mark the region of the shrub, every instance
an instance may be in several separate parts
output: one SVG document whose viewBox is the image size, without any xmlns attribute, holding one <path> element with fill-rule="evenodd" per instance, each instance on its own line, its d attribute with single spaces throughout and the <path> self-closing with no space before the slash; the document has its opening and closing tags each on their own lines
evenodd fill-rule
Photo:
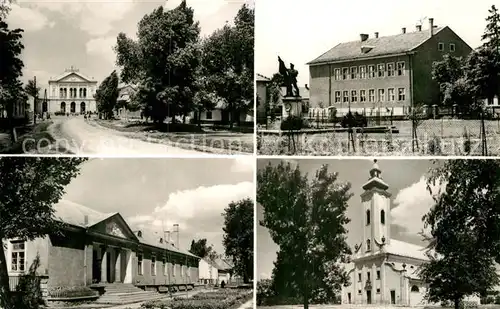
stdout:
<svg viewBox="0 0 500 309">
<path fill-rule="evenodd" d="M 96 296 L 97 292 L 87 287 L 56 287 L 51 289 L 48 292 L 49 296 L 53 298 L 71 298 L 75 297 Z"/>
<path fill-rule="evenodd" d="M 471 140 L 470 135 L 465 127 L 464 128 L 463 139 L 464 139 L 463 143 L 464 151 L 466 155 L 469 155 L 471 151 Z"/>
<path fill-rule="evenodd" d="M 497 295 L 494 300 L 495 305 L 496 304 L 500 304 L 500 295 Z"/>
<path fill-rule="evenodd" d="M 439 137 L 435 135 L 429 140 L 428 145 L 428 152 L 429 154 L 438 155 L 442 154 L 441 147 L 441 141 Z"/>
<path fill-rule="evenodd" d="M 13 302 L 14 308 L 38 309 L 45 305 L 42 294 L 40 283 L 40 277 L 37 276 L 37 270 L 40 264 L 40 259 L 38 254 L 29 269 L 28 273 L 22 276 L 16 288 L 16 292 L 13 298 Z"/>
<path fill-rule="evenodd" d="M 478 308 L 478 306 L 477 302 L 473 301 L 461 301 L 459 307 L 461 309 L 474 308 Z"/>
<path fill-rule="evenodd" d="M 307 124 L 306 122 L 303 118 L 296 116 L 289 116 L 281 122 L 281 127 L 280 127 L 282 131 L 296 130 L 300 130 L 304 128 L 307 128 Z"/>
</svg>

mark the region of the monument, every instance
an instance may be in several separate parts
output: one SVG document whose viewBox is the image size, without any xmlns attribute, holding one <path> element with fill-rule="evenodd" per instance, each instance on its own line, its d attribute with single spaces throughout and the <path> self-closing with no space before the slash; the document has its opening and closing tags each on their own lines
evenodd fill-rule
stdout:
<svg viewBox="0 0 500 309">
<path fill-rule="evenodd" d="M 290 69 L 287 68 L 283 60 L 278 56 L 279 66 L 279 73 L 283 78 L 283 82 L 282 86 L 285 87 L 286 91 L 284 97 L 282 98 L 283 104 L 283 110 L 282 115 L 284 119 L 291 116 L 295 116 L 300 117 L 302 113 L 302 101 L 297 84 L 297 80 L 298 72 L 294 67 L 293 63 L 290 64 Z"/>
</svg>

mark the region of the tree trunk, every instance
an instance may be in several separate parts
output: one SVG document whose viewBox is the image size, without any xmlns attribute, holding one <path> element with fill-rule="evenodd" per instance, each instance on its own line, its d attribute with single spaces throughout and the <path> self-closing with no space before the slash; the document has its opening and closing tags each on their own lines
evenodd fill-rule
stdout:
<svg viewBox="0 0 500 309">
<path fill-rule="evenodd" d="M 2 246 L 0 249 L 0 307 L 7 309 L 14 309 L 11 303 L 12 299 L 11 294 L 9 283 L 8 269 L 5 254 L 2 242 Z"/>
<path fill-rule="evenodd" d="M 304 290 L 303 301 L 304 309 L 308 309 L 309 305 L 309 297 L 308 293 L 309 294 L 307 290 L 305 292 Z"/>
<path fill-rule="evenodd" d="M 454 302 L 454 307 L 455 309 L 459 309 L 460 302 L 460 298 L 459 297 L 455 297 Z"/>
</svg>

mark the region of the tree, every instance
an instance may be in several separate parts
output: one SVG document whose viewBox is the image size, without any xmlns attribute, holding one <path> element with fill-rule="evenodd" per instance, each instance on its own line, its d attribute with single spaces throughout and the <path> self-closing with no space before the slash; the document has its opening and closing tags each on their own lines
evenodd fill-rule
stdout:
<svg viewBox="0 0 500 309">
<path fill-rule="evenodd" d="M 52 233 L 57 233 L 61 226 L 54 216 L 53 204 L 57 203 L 63 195 L 65 186 L 78 174 L 80 164 L 87 160 L 83 158 L 53 158 L 31 157 L 2 157 L 0 161 L 0 193 L 2 197 L 0 204 L 0 239 L 18 238 L 22 240 L 31 240 Z M 9 280 L 6 259 L 4 250 L 0 250 L 0 307 L 7 309 L 15 309 L 11 302 L 12 298 L 9 286 Z"/>
<path fill-rule="evenodd" d="M 37 86 L 36 87 L 36 82 L 33 78 L 33 80 L 30 79 L 26 85 L 25 88 L 26 93 L 31 96 L 35 99 L 38 98 L 41 88 Z"/>
<path fill-rule="evenodd" d="M 117 101 L 119 94 L 118 83 L 118 76 L 115 70 L 109 76 L 105 78 L 103 82 L 99 86 L 96 92 L 95 97 L 98 109 L 104 116 L 104 118 L 108 120 L 114 117 L 113 111 L 117 108 Z"/>
<path fill-rule="evenodd" d="M 227 24 L 223 27 L 215 31 L 202 43 L 204 56 L 203 61 L 203 65 L 206 69 L 210 77 L 211 88 L 227 103 L 227 108 L 230 115 L 230 127 L 232 128 L 235 121 L 239 124 L 241 120 L 239 116 L 241 112 L 247 112 L 253 108 L 254 98 L 254 90 L 253 86 L 254 74 L 254 10 L 249 8 L 245 3 L 240 9 L 234 21 L 234 26 Z"/>
<path fill-rule="evenodd" d="M 165 11 L 161 5 L 150 14 L 145 16 L 138 24 L 137 41 L 130 39 L 123 32 L 118 35 L 115 50 L 117 54 L 117 63 L 121 68 L 121 78 L 123 82 L 137 84 L 139 88 L 137 99 L 140 100 L 145 116 L 152 118 L 155 123 L 163 123 L 167 117 L 174 117 L 179 115 L 186 116 L 192 109 L 194 94 L 196 90 L 195 85 L 195 74 L 200 61 L 200 52 L 198 44 L 199 32 L 200 32 L 199 23 L 194 21 L 194 12 L 183 0 L 179 6 L 173 10 Z"/>
<path fill-rule="evenodd" d="M 481 39 L 484 41 L 483 46 L 486 48 L 496 50 L 500 54 L 500 15 L 497 8 L 493 4 L 491 8 L 487 11 L 491 14 L 486 18 L 487 24 L 485 31 Z"/>
<path fill-rule="evenodd" d="M 253 262 L 254 250 L 253 231 L 254 205 L 253 201 L 247 198 L 236 202 L 231 202 L 225 209 L 223 214 L 224 218 L 224 223 L 223 232 L 224 230 L 223 243 L 226 256 L 231 257 L 234 263 L 234 272 L 242 277 L 245 283 L 248 283 L 253 277 Z"/>
<path fill-rule="evenodd" d="M 308 175 L 303 175 L 298 167 L 292 168 L 290 164 L 281 163 L 277 166 L 269 165 L 257 173 L 257 202 L 264 207 L 264 220 L 259 223 L 269 229 L 272 240 L 279 246 L 278 258 L 273 271 L 273 279 L 277 293 L 281 295 L 290 290 L 297 296 L 303 298 L 305 309 L 307 309 L 314 295 L 322 295 L 322 299 L 331 299 L 340 291 L 342 286 L 349 283 L 349 278 L 342 264 L 348 262 L 351 251 L 346 241 L 347 233 L 345 225 L 351 221 L 346 217 L 347 203 L 351 196 L 349 183 L 337 183 L 337 173 L 328 173 L 328 166 L 324 165 L 316 173 L 312 180 L 308 180 Z"/>
<path fill-rule="evenodd" d="M 428 254 L 430 262 L 421 266 L 421 278 L 430 285 L 425 298 L 434 302 L 448 300 L 453 301 L 457 309 L 463 297 L 470 295 L 484 293 L 499 283 L 499 278 L 495 270 L 494 263 L 500 261 L 500 193 L 500 163 L 493 160 L 451 160 L 443 162 L 438 162 L 432 170 L 428 179 L 428 188 L 434 199 L 434 204 L 430 211 L 423 217 L 424 227 L 429 229 L 430 235 L 425 237 L 430 241 Z M 432 191 L 431 187 L 444 187 L 444 190 Z"/>
<path fill-rule="evenodd" d="M 213 250 L 211 246 L 207 246 L 207 239 L 200 239 L 198 240 L 192 240 L 191 245 L 189 251 L 190 252 L 195 255 L 202 258 L 209 256 L 212 251 Z"/>
</svg>

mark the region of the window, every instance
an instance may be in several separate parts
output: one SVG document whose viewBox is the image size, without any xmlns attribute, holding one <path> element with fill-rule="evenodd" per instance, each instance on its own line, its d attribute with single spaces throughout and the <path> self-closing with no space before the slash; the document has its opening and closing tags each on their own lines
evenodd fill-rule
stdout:
<svg viewBox="0 0 500 309">
<path fill-rule="evenodd" d="M 357 79 L 358 75 L 357 77 L 358 73 L 358 67 L 351 67 L 351 79 Z"/>
<path fill-rule="evenodd" d="M 375 90 L 373 89 L 369 89 L 369 102 L 374 102 L 375 100 Z"/>
<path fill-rule="evenodd" d="M 367 221 L 366 225 L 370 225 L 370 221 L 371 217 L 370 214 L 370 210 L 367 210 L 366 213 L 366 223 Z"/>
<path fill-rule="evenodd" d="M 87 90 L 85 87 L 83 90 L 83 98 L 86 98 L 87 96 Z"/>
<path fill-rule="evenodd" d="M 368 68 L 368 78 L 375 78 L 375 66 L 373 65 L 369 65 Z"/>
<path fill-rule="evenodd" d="M 359 68 L 360 74 L 360 79 L 366 79 L 366 66 L 362 65 L 364 66 L 360 66 Z"/>
<path fill-rule="evenodd" d="M 212 116 L 212 111 L 206 111 L 206 119 L 208 120 L 212 120 L 213 114 Z"/>
<path fill-rule="evenodd" d="M 371 281 L 371 276 L 369 275 L 371 275 L 369 271 L 367 274 L 367 281 Z"/>
<path fill-rule="evenodd" d="M 366 90 L 360 90 L 360 102 L 366 102 Z"/>
<path fill-rule="evenodd" d="M 387 76 L 389 77 L 394 76 L 395 73 L 394 68 L 394 63 L 388 63 L 387 66 Z"/>
<path fill-rule="evenodd" d="M 167 267 L 166 260 L 164 259 L 162 260 L 163 270 L 163 275 L 166 276 L 167 276 Z"/>
<path fill-rule="evenodd" d="M 358 294 L 362 294 L 360 289 L 359 291 L 358 289 Z"/>
<path fill-rule="evenodd" d="M 339 91 L 335 91 L 335 103 L 341 103 L 341 92 Z"/>
<path fill-rule="evenodd" d="M 380 293 L 380 289 L 378 287 L 376 291 L 378 293 Z"/>
<path fill-rule="evenodd" d="M 385 64 L 378 64 L 377 73 L 378 73 L 378 77 L 381 78 L 385 77 Z"/>
<path fill-rule="evenodd" d="M 25 243 L 22 241 L 12 241 L 11 243 L 12 247 L 11 264 L 11 271 L 18 272 L 24 272 L 25 268 Z"/>
<path fill-rule="evenodd" d="M 366 251 L 371 251 L 371 244 L 370 240 L 367 240 L 366 245 Z M 368 281 L 370 276 L 370 275 L 368 272 Z"/>
<path fill-rule="evenodd" d="M 393 88 L 389 88 L 388 91 L 388 101 L 392 102 L 395 101 L 395 89 Z"/>
<path fill-rule="evenodd" d="M 151 275 L 154 276 L 156 275 L 156 258 L 153 256 L 151 259 Z"/>
<path fill-rule="evenodd" d="M 455 52 L 455 44 L 454 43 L 450 43 L 450 44 L 449 48 L 450 52 Z"/>
<path fill-rule="evenodd" d="M 139 254 L 138 257 L 138 265 L 137 263 L 138 269 L 138 275 L 143 275 L 143 258 L 142 254 Z"/>
<path fill-rule="evenodd" d="M 404 101 L 405 99 L 405 88 L 399 88 L 398 91 L 398 101 Z"/>
<path fill-rule="evenodd" d="M 377 270 L 376 273 L 376 279 L 379 280 L 380 280 L 380 270 Z"/>
<path fill-rule="evenodd" d="M 362 280 L 362 275 L 360 272 L 358 275 L 358 282 L 361 282 Z"/>
<path fill-rule="evenodd" d="M 418 286 L 414 285 L 413 287 L 412 285 L 411 292 L 419 292 L 419 290 Z"/>
<path fill-rule="evenodd" d="M 349 92 L 347 91 L 343 91 L 343 101 L 344 103 L 348 103 L 349 101 Z"/>
<path fill-rule="evenodd" d="M 380 214 L 380 218 L 381 224 L 385 225 L 385 210 L 381 210 Z"/>
<path fill-rule="evenodd" d="M 347 68 L 343 68 L 342 71 L 342 78 L 343 80 L 347 80 L 349 75 L 349 69 Z"/>
<path fill-rule="evenodd" d="M 442 42 L 438 43 L 438 50 L 440 51 L 444 51 L 444 43 L 440 43 Z"/>
<path fill-rule="evenodd" d="M 335 69 L 334 72 L 334 79 L 337 80 L 341 80 L 341 70 L 339 69 Z"/>
<path fill-rule="evenodd" d="M 405 73 L 405 62 L 398 62 L 397 65 L 397 75 L 399 76 L 403 76 Z"/>
<path fill-rule="evenodd" d="M 385 89 L 379 89 L 378 92 L 378 101 L 381 102 L 385 102 Z"/>
<path fill-rule="evenodd" d="M 351 93 L 351 101 L 352 103 L 356 103 L 357 101 L 357 92 L 356 90 L 352 90 Z"/>
</svg>

